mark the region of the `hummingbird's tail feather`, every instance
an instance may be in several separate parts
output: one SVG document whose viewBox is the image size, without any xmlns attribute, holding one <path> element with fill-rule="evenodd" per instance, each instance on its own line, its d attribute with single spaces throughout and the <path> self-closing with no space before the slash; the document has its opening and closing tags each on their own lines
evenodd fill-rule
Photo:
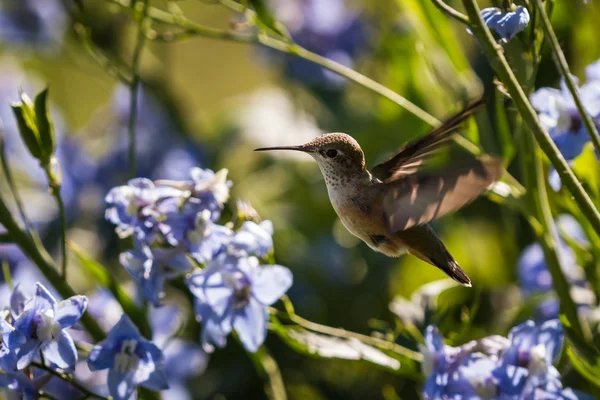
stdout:
<svg viewBox="0 0 600 400">
<path fill-rule="evenodd" d="M 450 254 L 448 254 L 449 258 L 448 262 L 444 264 L 434 264 L 444 272 L 450 277 L 462 285 L 467 287 L 471 287 L 471 281 L 465 272 L 452 257 Z"/>
<path fill-rule="evenodd" d="M 448 251 L 443 243 L 429 225 L 425 224 L 420 226 L 414 227 L 404 231 L 396 233 L 405 245 L 408 252 L 426 262 L 437 267 L 453 279 L 462 285 L 467 287 L 471 287 L 471 280 Z"/>
</svg>

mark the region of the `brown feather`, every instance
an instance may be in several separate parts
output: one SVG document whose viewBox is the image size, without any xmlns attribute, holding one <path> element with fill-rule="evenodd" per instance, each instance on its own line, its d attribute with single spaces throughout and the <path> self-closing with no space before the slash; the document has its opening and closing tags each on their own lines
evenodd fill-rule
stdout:
<svg viewBox="0 0 600 400">
<path fill-rule="evenodd" d="M 456 211 L 472 201 L 502 175 L 502 159 L 486 156 L 478 159 L 474 159 L 467 165 L 437 173 L 416 173 L 399 179 L 389 184 L 383 202 L 384 215 L 390 232 L 397 232 L 427 223 L 446 214 Z"/>
<path fill-rule="evenodd" d="M 384 182 L 396 179 L 402 176 L 416 172 L 419 166 L 426 160 L 429 155 L 443 145 L 466 119 L 473 114 L 475 110 L 485 103 L 483 97 L 471 103 L 462 111 L 445 121 L 442 125 L 423 137 L 417 140 L 404 145 L 395 155 L 386 161 L 374 167 L 371 171 L 372 175 Z"/>
</svg>

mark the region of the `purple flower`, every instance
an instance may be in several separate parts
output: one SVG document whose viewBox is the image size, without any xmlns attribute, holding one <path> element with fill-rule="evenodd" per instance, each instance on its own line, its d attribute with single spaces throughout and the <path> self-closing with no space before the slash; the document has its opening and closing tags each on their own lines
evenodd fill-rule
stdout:
<svg viewBox="0 0 600 400">
<path fill-rule="evenodd" d="M 247 351 L 256 352 L 266 338 L 268 315 L 267 307 L 277 301 L 292 285 L 293 278 L 290 270 L 280 265 L 260 266 L 257 258 L 237 258 L 224 252 L 215 259 L 211 261 L 206 269 L 191 276 L 188 280 L 188 287 L 196 299 L 196 311 L 198 319 L 202 322 L 201 338 L 204 349 L 208 352 L 215 350 L 213 346 L 224 347 L 227 336 L 234 328 Z"/>
<path fill-rule="evenodd" d="M 110 395 L 116 400 L 125 400 L 130 398 L 138 385 L 142 386 L 151 390 L 160 391 L 168 388 L 167 380 L 162 368 L 163 354 L 157 346 L 143 338 L 128 317 L 124 314 L 119 321 L 111 330 L 105 340 L 94 347 L 88 356 L 88 365 L 91 371 L 109 369 L 108 376 L 108 383 Z"/>
<path fill-rule="evenodd" d="M 521 6 L 517 6 L 514 11 L 504 12 L 500 8 L 492 7 L 483 9 L 480 14 L 484 22 L 488 27 L 491 30 L 497 33 L 502 42 L 508 42 L 518 33 L 525 29 L 530 21 L 530 16 L 526 7 Z"/>
<path fill-rule="evenodd" d="M 134 250 L 121 253 L 120 258 L 120 262 L 133 277 L 137 280 L 141 287 L 142 295 L 155 306 L 160 306 L 160 301 L 164 294 L 164 281 L 192 270 L 192 265 L 185 255 L 181 250 L 176 248 L 164 249 L 154 249 L 144 246 L 135 248 Z"/>
<path fill-rule="evenodd" d="M 66 27 L 67 20 L 64 8 L 59 0 L 21 0 L 0 3 L 0 41 L 18 48 L 24 45 L 34 45 L 40 49 L 57 48 L 62 41 Z"/>
<path fill-rule="evenodd" d="M 26 368 L 38 354 L 40 350 L 46 360 L 63 369 L 73 369 L 77 360 L 77 353 L 72 338 L 65 330 L 77 322 L 85 311 L 88 299 L 84 296 L 74 296 L 60 302 L 55 299 L 42 284 L 37 283 L 35 296 L 23 303 L 23 296 L 21 291 L 16 287 L 14 297 L 11 301 L 12 312 L 18 315 L 14 324 L 16 330 L 20 332 L 26 339 L 25 343 L 20 346 L 17 355 L 17 366 L 19 370 Z"/>
</svg>

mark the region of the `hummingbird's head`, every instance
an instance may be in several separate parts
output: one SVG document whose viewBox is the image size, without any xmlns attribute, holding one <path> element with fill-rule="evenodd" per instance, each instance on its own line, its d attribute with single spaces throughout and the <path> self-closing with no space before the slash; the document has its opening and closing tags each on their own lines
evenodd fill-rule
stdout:
<svg viewBox="0 0 600 400">
<path fill-rule="evenodd" d="M 286 150 L 301 151 L 311 155 L 317 162 L 328 184 L 333 183 L 335 178 L 344 177 L 351 177 L 357 174 L 362 174 L 365 170 L 365 161 L 363 152 L 357 141 L 349 135 L 342 133 L 329 133 L 317 137 L 309 142 L 298 146 L 282 146 L 256 149 L 255 151 Z"/>
</svg>

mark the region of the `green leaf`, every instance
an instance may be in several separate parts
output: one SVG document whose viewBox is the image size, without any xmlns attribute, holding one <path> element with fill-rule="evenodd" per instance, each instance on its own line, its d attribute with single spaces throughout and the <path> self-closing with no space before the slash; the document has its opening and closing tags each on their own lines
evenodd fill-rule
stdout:
<svg viewBox="0 0 600 400">
<path fill-rule="evenodd" d="M 592 144 L 590 141 L 584 148 L 583 152 L 574 160 L 573 169 L 577 176 L 593 195 L 596 199 L 600 199 L 600 163 L 597 158 Z"/>
<path fill-rule="evenodd" d="M 319 358 L 333 358 L 349 360 L 363 360 L 394 371 L 399 370 L 401 365 L 399 360 L 389 356 L 377 348 L 368 345 L 355 338 L 348 339 L 310 332 L 301 328 L 287 328 L 277 322 L 273 324 L 272 329 L 283 341 L 296 351 Z"/>
<path fill-rule="evenodd" d="M 21 103 L 12 103 L 11 107 L 15 116 L 21 137 L 32 156 L 39 160 L 42 158 L 42 151 L 40 146 L 37 128 L 34 117 L 32 120 L 33 110 L 28 109 L 28 105 Z"/>
<path fill-rule="evenodd" d="M 50 114 L 48 102 L 48 95 L 49 89 L 48 87 L 36 96 L 34 106 L 37 124 L 38 134 L 40 141 L 40 145 L 43 155 L 49 159 L 54 153 L 55 149 L 55 138 L 53 121 Z"/>
<path fill-rule="evenodd" d="M 110 290 L 112 294 L 132 321 L 140 330 L 142 334 L 148 338 L 151 338 L 151 330 L 147 320 L 142 310 L 136 306 L 134 302 L 129 296 L 121 287 L 117 281 L 110 275 L 104 267 L 86 254 L 79 246 L 72 242 L 68 242 L 68 246 L 70 250 L 76 257 L 81 265 L 97 284 Z"/>
<path fill-rule="evenodd" d="M 566 353 L 569 359 L 576 370 L 585 378 L 591 383 L 600 388 L 600 358 L 595 358 L 596 364 L 592 365 L 587 362 L 585 358 L 580 356 L 570 345 L 566 349 Z"/>
</svg>

